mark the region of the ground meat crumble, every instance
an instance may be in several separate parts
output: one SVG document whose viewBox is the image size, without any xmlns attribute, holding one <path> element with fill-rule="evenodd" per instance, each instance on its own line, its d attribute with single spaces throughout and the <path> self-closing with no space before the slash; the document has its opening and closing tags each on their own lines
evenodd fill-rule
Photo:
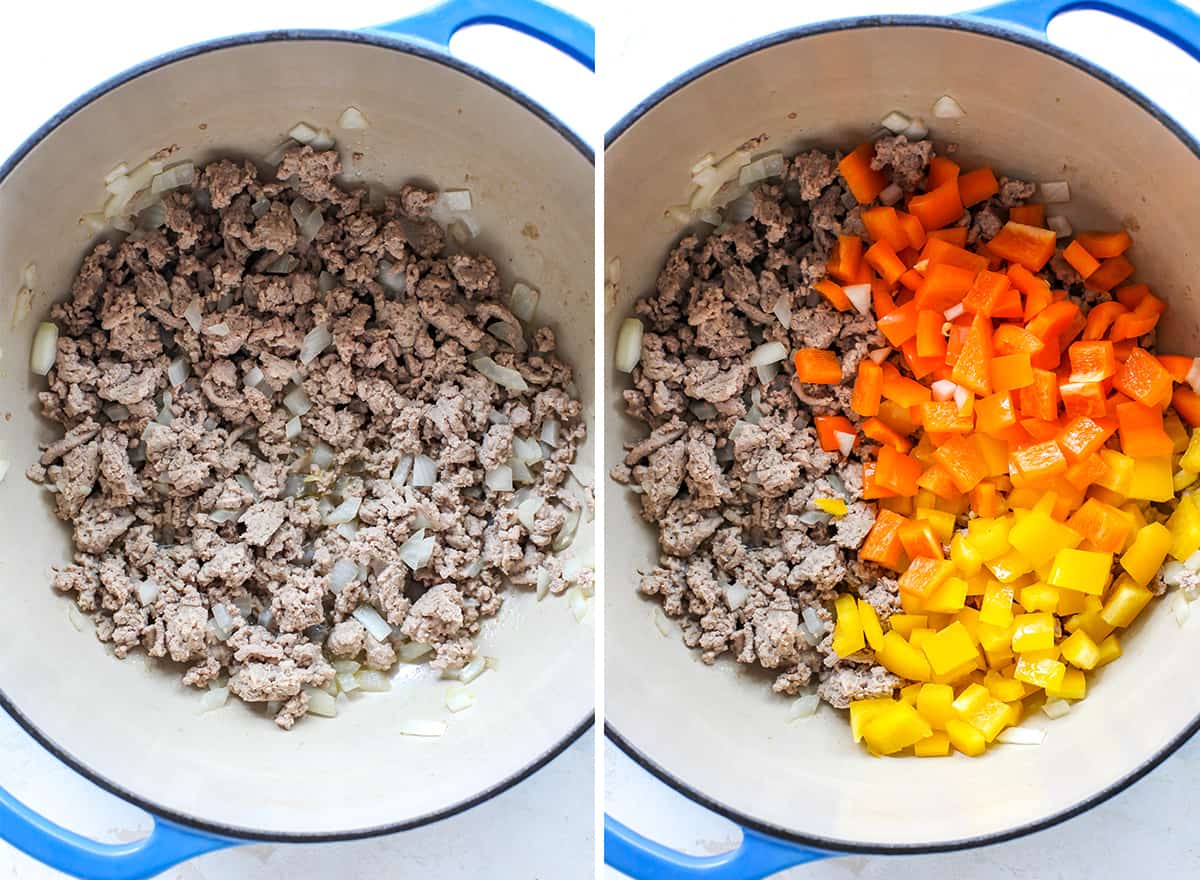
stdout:
<svg viewBox="0 0 1200 880">
<path fill-rule="evenodd" d="M 451 245 L 429 214 L 437 194 L 408 184 L 375 207 L 364 188 L 346 189 L 334 179 L 342 171 L 337 153 L 298 145 L 284 152 L 272 180 L 248 162 L 217 161 L 198 171 L 195 187 L 167 193 L 156 221 L 145 221 L 123 241 L 100 241 L 84 259 L 68 298 L 51 311 L 60 331 L 57 361 L 39 398 L 43 414 L 64 429 L 27 474 L 53 491 L 55 513 L 74 527 L 75 561 L 55 571 L 54 586 L 95 619 L 97 634 L 120 658 L 135 650 L 182 664 L 183 682 L 200 688 L 227 677 L 230 692 L 248 702 L 267 703 L 286 729 L 308 710 L 307 688 L 328 687 L 335 676 L 330 660 L 357 659 L 370 669 L 388 669 L 409 641 L 428 644 L 433 668 L 455 671 L 473 658 L 481 620 L 498 613 L 507 584 L 534 585 L 543 567 L 551 573 L 550 592 L 568 587 L 551 549 L 559 532 L 577 522 L 586 499 L 568 486 L 571 462 L 586 433 L 569 366 L 560 359 L 549 327 L 528 334 L 509 310 L 493 260 Z M 497 385 L 472 364 L 481 355 L 518 375 L 515 389 Z M 369 606 L 392 627 L 392 635 L 379 642 L 352 614 Z M 325 219 L 312 241 L 306 241 L 296 220 L 318 207 Z M 322 326 L 332 341 L 308 363 L 305 336 Z M 299 437 L 288 438 L 288 395 L 302 398 Z M 345 501 L 358 510 L 355 521 L 334 528 L 326 517 Z M 486 472 L 513 465 L 516 487 L 485 483 Z M 514 508 L 532 497 L 543 501 L 528 527 Z M 416 478 L 415 456 L 434 463 L 434 482 Z M 171 381 L 171 361 L 186 361 L 190 375 L 179 385 Z M 412 564 L 404 549 L 432 545 L 428 560 Z M 377 281 L 386 267 L 392 283 Z"/>
<path fill-rule="evenodd" d="M 792 695 L 812 685 L 823 700 L 840 709 L 857 699 L 891 694 L 900 680 L 863 653 L 839 659 L 832 649 L 832 601 L 839 591 L 852 591 L 870 603 L 884 620 L 899 610 L 897 583 L 885 568 L 857 559 L 857 551 L 875 520 L 875 506 L 862 500 L 862 463 L 873 459 L 877 448 L 865 440 L 847 457 L 821 450 L 812 422 L 813 415 L 840 415 L 861 422 L 848 405 L 858 364 L 871 350 L 887 346 L 870 315 L 837 311 L 811 286 L 824 277 L 827 257 L 838 233 L 862 235 L 861 209 L 837 173 L 838 156 L 814 149 L 788 159 L 783 177 L 753 188 L 753 212 L 744 222 L 724 222 L 707 236 L 688 234 L 670 251 L 653 291 L 634 305 L 645 329 L 641 358 L 624 393 L 627 414 L 650 430 L 609 473 L 639 494 L 643 518 L 658 529 L 660 564 L 641 575 L 640 590 L 680 623 L 684 642 L 710 664 L 723 655 L 773 672 L 775 692 Z M 748 353 L 767 342 L 780 342 L 790 354 L 800 348 L 833 349 L 844 369 L 841 386 L 796 384 L 790 362 L 760 371 L 748 365 Z M 929 141 L 909 142 L 903 135 L 877 140 L 873 164 L 906 192 L 921 190 L 934 149 Z M 965 212 L 958 225 L 968 226 L 970 239 L 991 238 L 1007 218 L 1007 210 L 1031 197 L 1035 188 L 1024 182 L 1003 177 L 999 194 Z M 1086 294 L 1063 260 L 1054 260 L 1044 277 L 1080 298 Z M 849 513 L 832 519 L 817 512 L 814 498 L 844 498 Z"/>
</svg>

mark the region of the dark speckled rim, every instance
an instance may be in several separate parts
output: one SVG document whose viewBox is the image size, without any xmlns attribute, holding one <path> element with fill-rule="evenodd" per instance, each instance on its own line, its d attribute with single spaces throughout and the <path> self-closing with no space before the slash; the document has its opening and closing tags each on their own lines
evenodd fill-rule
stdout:
<svg viewBox="0 0 1200 880">
<path fill-rule="evenodd" d="M 594 153 L 571 129 L 530 98 L 482 70 L 464 62 L 429 44 L 383 33 L 328 30 L 283 30 L 231 36 L 186 47 L 148 60 L 100 84 L 58 112 L 18 147 L 0 167 L 0 183 L 4 182 L 26 156 L 62 124 L 101 97 L 127 83 L 163 67 L 201 55 L 233 47 L 267 43 L 310 40 L 346 42 L 382 48 L 414 56 L 457 70 L 492 88 L 500 99 L 512 100 L 555 131 L 594 166 Z M 46 736 L 8 697 L 0 687 L 0 706 L 38 743 L 72 769 L 106 791 L 162 819 L 219 837 L 250 842 L 313 843 L 341 841 L 391 834 L 423 826 L 460 814 L 506 791 L 538 771 L 573 744 L 593 725 L 594 715 L 589 714 L 564 733 L 561 739 L 518 771 L 465 800 L 406 821 L 334 833 L 291 833 L 279 830 L 250 828 L 210 822 L 170 809 L 141 796 L 91 769 L 58 743 Z"/>
<path fill-rule="evenodd" d="M 605 145 L 608 149 L 645 114 L 688 85 L 734 61 L 770 47 L 821 34 L 860 29 L 908 27 L 937 28 L 989 36 L 1024 46 L 1065 62 L 1121 93 L 1174 135 L 1200 159 L 1200 145 L 1186 130 L 1154 103 L 1131 86 L 1083 58 L 1051 44 L 1028 31 L 1021 31 L 976 19 L 929 16 L 878 16 L 833 21 L 778 32 L 731 49 L 697 66 L 664 86 L 627 114 L 606 133 Z M 899 844 L 835 840 L 764 822 L 720 802 L 664 769 L 609 723 L 604 726 L 607 736 L 637 764 L 689 799 L 743 827 L 806 847 L 835 853 L 909 855 L 949 852 L 1004 842 L 1051 827 L 1079 815 L 1117 795 L 1155 769 L 1200 729 L 1199 715 L 1187 727 L 1132 772 L 1071 807 L 1041 820 L 984 835 L 945 842 Z"/>
</svg>

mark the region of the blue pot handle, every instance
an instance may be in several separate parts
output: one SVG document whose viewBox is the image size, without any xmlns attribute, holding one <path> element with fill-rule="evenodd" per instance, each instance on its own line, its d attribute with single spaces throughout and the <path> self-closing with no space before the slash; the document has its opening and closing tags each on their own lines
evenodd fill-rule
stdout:
<svg viewBox="0 0 1200 880">
<path fill-rule="evenodd" d="M 1101 11 L 1138 25 L 1169 41 L 1194 58 L 1200 61 L 1200 15 L 1175 0 L 1009 0 L 967 13 L 967 17 L 997 21 L 1030 30 L 1044 37 L 1050 21 L 1061 13 L 1083 10 Z"/>
<path fill-rule="evenodd" d="M 0 787 L 0 837 L 37 860 L 64 873 L 87 880 L 144 880 L 195 856 L 234 845 L 235 841 L 198 832 L 155 818 L 155 827 L 149 836 L 141 840 L 120 844 L 104 844 L 67 830 L 31 810 Z"/>
<path fill-rule="evenodd" d="M 736 849 L 714 856 L 694 856 L 685 854 L 651 841 L 606 814 L 604 848 L 605 863 L 637 880 L 760 880 L 788 868 L 830 857 L 832 854 L 776 839 L 748 829 L 743 829 L 743 840 Z"/>
<path fill-rule="evenodd" d="M 419 38 L 447 48 L 453 35 L 463 27 L 484 24 L 498 24 L 531 36 L 557 49 L 591 70 L 595 71 L 595 38 L 593 28 L 576 17 L 536 0 L 447 0 L 427 11 L 373 28 L 399 35 Z"/>
</svg>

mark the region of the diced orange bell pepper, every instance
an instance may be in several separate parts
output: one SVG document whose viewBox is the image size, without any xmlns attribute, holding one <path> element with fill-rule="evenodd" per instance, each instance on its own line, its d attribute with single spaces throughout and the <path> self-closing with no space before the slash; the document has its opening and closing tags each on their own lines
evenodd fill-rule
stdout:
<svg viewBox="0 0 1200 880">
<path fill-rule="evenodd" d="M 1172 376 L 1159 360 L 1139 347 L 1134 347 L 1113 380 L 1113 387 L 1127 396 L 1148 406 L 1163 406 L 1171 397 L 1174 385 Z"/>
<path fill-rule="evenodd" d="M 1027 351 L 1013 354 L 993 357 L 991 373 L 993 393 L 1001 393 L 1026 387 L 1033 383 L 1033 373 L 1030 355 Z"/>
<path fill-rule="evenodd" d="M 922 310 L 918 312 L 917 331 L 915 338 L 915 345 L 916 355 L 922 358 L 937 358 L 939 364 L 943 361 L 946 351 L 946 338 L 942 333 L 942 326 L 946 321 L 941 311 Z"/>
<path fill-rule="evenodd" d="M 991 321 L 981 316 L 975 316 L 961 353 L 955 363 L 952 374 L 952 380 L 979 395 L 987 395 L 991 393 L 991 363 L 993 352 L 993 331 Z"/>
<path fill-rule="evenodd" d="M 883 367 L 882 392 L 883 397 L 903 407 L 915 407 L 931 399 L 931 393 L 929 388 L 914 380 L 901 375 L 897 369 L 891 363 L 884 363 Z"/>
<path fill-rule="evenodd" d="M 1039 272 L 1055 253 L 1056 234 L 1052 231 L 1009 221 L 988 244 L 990 251 L 1005 260 L 1019 264 L 1033 272 Z"/>
<path fill-rule="evenodd" d="M 983 517 L 988 518 L 996 516 L 1000 513 L 999 493 L 994 483 L 986 481 L 977 485 L 971 493 L 971 508 L 977 517 Z"/>
<path fill-rule="evenodd" d="M 856 379 L 851 398 L 851 409 L 857 414 L 866 417 L 878 414 L 881 398 L 883 379 L 883 368 L 866 357 L 858 365 Z"/>
<path fill-rule="evenodd" d="M 1079 490 L 1084 490 L 1105 477 L 1108 473 L 1108 469 L 1103 460 L 1097 453 L 1080 459 L 1069 466 L 1064 478 L 1074 487 Z"/>
<path fill-rule="evenodd" d="M 885 242 L 896 252 L 903 250 L 909 246 L 908 238 L 898 218 L 898 213 L 893 206 L 877 206 L 861 211 L 861 219 L 869 237 L 874 242 Z"/>
<path fill-rule="evenodd" d="M 921 404 L 922 420 L 923 427 L 927 432 L 944 434 L 959 433 L 968 433 L 975 429 L 975 419 L 973 413 L 963 414 L 955 402 L 951 401 L 926 401 Z"/>
<path fill-rule="evenodd" d="M 889 242 L 881 240 L 871 246 L 864 254 L 864 260 L 890 285 L 895 285 L 907 270 L 907 267 L 899 257 Z"/>
<path fill-rule="evenodd" d="M 1191 427 L 1200 427 L 1200 395 L 1186 387 L 1180 386 L 1175 388 L 1172 398 L 1172 405 L 1181 418 Z"/>
<path fill-rule="evenodd" d="M 918 218 L 905 212 L 897 212 L 898 221 L 906 236 L 909 248 L 920 250 L 927 242 L 927 233 Z"/>
<path fill-rule="evenodd" d="M 1066 472 L 1068 463 L 1062 451 L 1055 441 L 1046 441 L 1010 451 L 1010 472 L 1032 481 L 1043 481 Z"/>
<path fill-rule="evenodd" d="M 1122 452 L 1135 459 L 1169 456 L 1173 453 L 1173 443 L 1163 427 L 1163 418 L 1162 411 L 1155 407 L 1150 407 L 1136 401 L 1130 401 L 1116 406 Z"/>
<path fill-rule="evenodd" d="M 1100 266 L 1100 261 L 1085 249 L 1077 240 L 1072 242 L 1063 250 L 1063 258 L 1085 279 L 1091 276 Z"/>
<path fill-rule="evenodd" d="M 1042 351 L 1045 347 L 1045 343 L 1042 339 L 1023 327 L 1013 324 L 1001 324 L 995 331 L 993 339 L 994 355 L 1007 355 L 1021 353 L 1032 355 Z"/>
<path fill-rule="evenodd" d="M 1098 269 L 1089 275 L 1084 282 L 1086 287 L 1096 290 L 1107 291 L 1129 278 L 1135 271 L 1133 264 L 1123 256 L 1118 256 L 1103 261 Z"/>
<path fill-rule="evenodd" d="M 1075 342 L 1067 349 L 1071 367 L 1070 382 L 1101 382 L 1113 376 L 1117 371 L 1117 364 L 1111 341 L 1096 340 Z"/>
<path fill-rule="evenodd" d="M 1067 423 L 1058 434 L 1056 439 L 1068 460 L 1073 463 L 1097 452 L 1102 448 L 1116 429 L 1105 422 L 1098 422 L 1087 416 L 1077 416 Z"/>
<path fill-rule="evenodd" d="M 1070 326 L 1080 314 L 1079 306 L 1069 300 L 1062 300 L 1051 304 L 1026 324 L 1026 329 L 1042 340 L 1047 341 L 1052 338 L 1056 338 Z"/>
<path fill-rule="evenodd" d="M 998 434 L 1018 423 L 1015 404 L 1011 393 L 1005 391 L 982 397 L 975 403 L 976 425 L 976 430 L 985 434 Z"/>
<path fill-rule="evenodd" d="M 935 156 L 930 160 L 926 182 L 926 190 L 932 190 L 947 182 L 958 178 L 960 174 L 960 166 L 952 160 L 943 156 Z"/>
<path fill-rule="evenodd" d="M 1009 219 L 1015 222 L 1031 226 L 1040 227 L 1045 227 L 1045 205 L 1041 203 L 1026 203 L 1028 204 L 1015 206 L 1009 209 Z"/>
<path fill-rule="evenodd" d="M 1142 315 L 1135 312 L 1130 312 L 1116 317 L 1109 331 L 1109 338 L 1116 343 L 1126 340 L 1132 340 L 1154 331 L 1159 319 L 1157 315 Z"/>
<path fill-rule="evenodd" d="M 984 270 L 976 276 L 962 303 L 964 310 L 970 313 L 990 317 L 996 314 L 996 310 L 1002 299 L 1009 291 L 1011 287 L 1010 281 L 1007 275 Z"/>
<path fill-rule="evenodd" d="M 890 446 L 899 452 L 906 453 L 912 449 L 912 442 L 907 437 L 903 436 L 877 417 L 865 419 L 860 428 L 863 434 L 869 438 L 879 443 Z"/>
<path fill-rule="evenodd" d="M 849 420 L 842 416 L 825 416 L 819 415 L 814 417 L 815 427 L 820 445 L 823 450 L 831 452 L 840 451 L 837 434 L 846 434 L 855 438 L 855 444 L 857 444 L 857 431 Z"/>
<path fill-rule="evenodd" d="M 953 575 L 955 567 L 952 562 L 924 557 L 918 557 L 912 561 L 899 580 L 899 588 L 903 592 L 919 598 L 930 595 L 949 577 Z"/>
<path fill-rule="evenodd" d="M 972 276 L 988 268 L 988 258 L 966 251 L 960 243 L 957 244 L 948 240 L 943 236 L 950 230 L 940 230 L 929 234 L 926 244 L 918 259 L 928 262 L 929 266 L 943 264 L 955 266 L 972 272 Z M 963 229 L 963 238 L 965 244 L 965 229 Z"/>
<path fill-rule="evenodd" d="M 946 229 L 931 230 L 927 230 L 927 239 L 937 239 L 960 248 L 965 247 L 967 238 L 968 231 L 967 227 L 960 226 Z"/>
<path fill-rule="evenodd" d="M 861 204 L 870 204 L 888 184 L 888 178 L 881 171 L 873 169 L 871 165 L 875 150 L 873 143 L 867 142 L 860 145 L 839 162 L 838 169 L 856 200 Z"/>
<path fill-rule="evenodd" d="M 879 330 L 888 340 L 892 346 L 899 347 L 916 334 L 918 308 L 915 302 L 911 301 L 903 305 L 898 305 L 886 315 L 877 318 L 877 326 Z"/>
<path fill-rule="evenodd" d="M 879 511 L 874 524 L 859 551 L 859 557 L 865 560 L 875 562 L 892 569 L 898 569 L 904 552 L 900 537 L 900 529 L 907 522 L 906 518 L 889 510 L 884 509 Z"/>
<path fill-rule="evenodd" d="M 1103 417 L 1107 412 L 1107 402 L 1103 382 L 1063 382 L 1058 389 L 1063 405 L 1064 410 L 1068 418 L 1074 418 L 1081 415 L 1092 417 Z"/>
<path fill-rule="evenodd" d="M 920 463 L 908 455 L 898 452 L 890 446 L 881 446 L 875 463 L 874 480 L 877 485 L 903 496 L 912 496 L 917 494 L 917 482 L 922 470 Z"/>
<path fill-rule="evenodd" d="M 1018 408 L 1024 416 L 1050 421 L 1056 420 L 1059 397 L 1059 389 L 1056 375 L 1050 371 L 1034 368 L 1033 373 L 1033 382 L 1028 386 L 1018 391 Z"/>
<path fill-rule="evenodd" d="M 875 463 L 867 460 L 863 465 L 863 492 L 862 497 L 867 500 L 892 499 L 897 498 L 897 493 L 877 484 L 874 479 Z M 906 497 L 905 501 L 911 501 Z"/>
<path fill-rule="evenodd" d="M 839 234 L 833 247 L 826 265 L 826 271 L 832 277 L 845 284 L 854 283 L 857 278 L 862 259 L 863 247 L 863 239 L 853 235 Z"/>
<path fill-rule="evenodd" d="M 1135 309 L 1144 299 L 1153 294 L 1148 285 L 1141 283 L 1137 283 L 1120 287 L 1114 293 L 1116 300 L 1130 310 Z"/>
<path fill-rule="evenodd" d="M 1121 315 L 1127 313 L 1128 309 L 1118 301 L 1109 301 L 1093 306 L 1088 313 L 1085 328 L 1082 335 L 1082 340 L 1098 340 L 1103 339 L 1115 320 Z"/>
<path fill-rule="evenodd" d="M 1116 553 L 1124 549 L 1126 542 L 1134 527 L 1133 519 L 1122 510 L 1095 498 L 1088 498 L 1078 510 L 1074 512 L 1067 522 L 1069 526 L 1084 537 L 1086 546 L 1098 551 Z"/>
<path fill-rule="evenodd" d="M 813 289 L 817 291 L 839 311 L 848 311 L 852 309 L 853 305 L 843 290 L 842 286 L 830 279 L 826 278 L 813 285 Z"/>
<path fill-rule="evenodd" d="M 927 490 L 944 501 L 950 501 L 960 498 L 961 494 L 955 485 L 952 477 L 948 471 L 938 463 L 934 462 L 927 467 L 919 478 L 917 484 L 920 489 Z"/>
<path fill-rule="evenodd" d="M 1081 232 L 1075 234 L 1075 241 L 1085 248 L 1089 254 L 1099 259 L 1106 259 L 1120 256 L 1132 245 L 1132 237 L 1126 232 L 1122 230 L 1117 232 Z"/>
<path fill-rule="evenodd" d="M 1166 355 L 1160 354 L 1156 356 L 1158 360 L 1171 376 L 1175 382 L 1184 382 L 1193 365 L 1193 358 L 1180 355 Z"/>
<path fill-rule="evenodd" d="M 959 189 L 963 205 L 969 207 L 983 201 L 999 192 L 999 184 L 991 168 L 984 167 L 961 175 L 959 179 Z"/>
<path fill-rule="evenodd" d="M 988 476 L 988 465 L 978 448 L 971 440 L 957 435 L 938 448 L 934 455 L 935 460 L 949 473 L 957 489 L 963 493 L 969 492 Z"/>
<path fill-rule="evenodd" d="M 925 280 L 915 293 L 915 301 L 918 309 L 930 309 L 942 312 L 961 301 L 970 289 L 976 275 L 970 270 L 947 264 L 939 264 L 931 265 L 925 274 Z"/>
<path fill-rule="evenodd" d="M 834 352 L 820 349 L 805 348 L 797 351 L 794 356 L 796 376 L 800 382 L 808 384 L 840 384 L 842 377 L 841 366 Z"/>
<path fill-rule="evenodd" d="M 963 204 L 960 196 L 957 178 L 948 180 L 926 193 L 912 197 L 908 204 L 908 211 L 919 219 L 926 230 L 935 230 L 947 226 L 959 219 L 963 212 Z"/>
<path fill-rule="evenodd" d="M 911 559 L 922 557 L 940 560 L 944 558 L 942 546 L 929 522 L 921 520 L 910 520 L 902 525 L 899 533 L 901 542 L 906 554 Z"/>
</svg>

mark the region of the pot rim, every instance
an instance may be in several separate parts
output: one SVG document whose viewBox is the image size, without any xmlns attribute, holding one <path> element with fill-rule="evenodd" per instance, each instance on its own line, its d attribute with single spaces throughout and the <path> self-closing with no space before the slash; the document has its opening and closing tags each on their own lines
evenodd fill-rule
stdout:
<svg viewBox="0 0 1200 880">
<path fill-rule="evenodd" d="M 644 115 L 678 91 L 721 67 L 761 50 L 808 37 L 850 30 L 901 27 L 941 28 L 1002 39 L 1041 52 L 1069 64 L 1116 90 L 1173 133 L 1199 159 L 1200 144 L 1171 116 L 1129 84 L 1091 62 L 1033 33 L 978 18 L 961 18 L 921 15 L 883 15 L 831 20 L 782 30 L 744 43 L 699 63 L 655 91 L 619 120 L 605 135 L 606 151 Z M 610 721 L 605 720 L 605 735 L 639 766 L 687 798 L 746 829 L 811 848 L 837 853 L 858 854 L 911 855 L 951 852 L 1004 842 L 1045 830 L 1084 813 L 1129 788 L 1171 756 L 1200 729 L 1200 713 L 1183 730 L 1131 772 L 1070 807 L 1033 822 L 978 836 L 936 843 L 885 843 L 839 840 L 789 829 L 753 817 L 713 798 L 663 768 L 620 733 Z"/>
<path fill-rule="evenodd" d="M 480 68 L 456 58 L 447 51 L 420 40 L 380 31 L 354 31 L 330 29 L 288 29 L 239 34 L 201 42 L 160 54 L 101 82 L 61 109 L 18 146 L 0 166 L 1 185 L 27 155 L 63 123 L 101 97 L 127 83 L 163 67 L 214 51 L 240 46 L 293 41 L 336 41 L 379 47 L 414 56 L 457 70 L 492 88 L 503 97 L 513 101 L 551 127 L 594 167 L 595 155 L 582 138 L 536 101 Z M 353 840 L 398 833 L 453 817 L 491 799 L 527 779 L 571 746 L 594 724 L 595 715 L 592 710 L 553 745 L 517 771 L 468 798 L 407 820 L 340 832 L 294 832 L 229 825 L 208 821 L 168 808 L 138 794 L 90 768 L 61 745 L 47 736 L 22 712 L 0 687 L 0 706 L 31 737 L 57 759 L 95 785 L 158 818 L 222 838 L 251 842 L 296 843 L 320 843 Z"/>
</svg>

